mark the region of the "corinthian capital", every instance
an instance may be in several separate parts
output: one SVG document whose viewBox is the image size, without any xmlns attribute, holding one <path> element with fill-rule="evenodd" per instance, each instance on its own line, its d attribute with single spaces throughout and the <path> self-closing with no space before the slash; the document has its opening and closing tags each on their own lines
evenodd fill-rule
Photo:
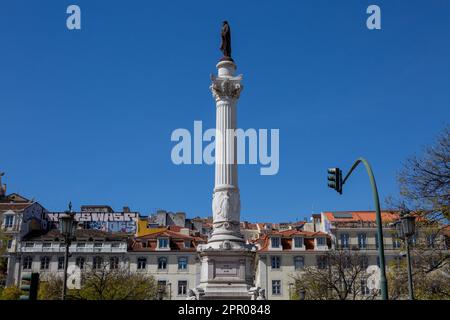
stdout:
<svg viewBox="0 0 450 320">
<path fill-rule="evenodd" d="M 242 79 L 241 75 L 237 77 L 217 77 L 211 74 L 212 83 L 210 87 L 213 96 L 216 100 L 224 98 L 239 99 L 240 93 L 243 89 L 243 85 L 240 83 Z"/>
</svg>

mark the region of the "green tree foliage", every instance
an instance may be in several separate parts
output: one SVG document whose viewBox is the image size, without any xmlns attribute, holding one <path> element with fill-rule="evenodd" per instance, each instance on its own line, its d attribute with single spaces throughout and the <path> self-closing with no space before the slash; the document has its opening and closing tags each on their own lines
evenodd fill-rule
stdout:
<svg viewBox="0 0 450 320">
<path fill-rule="evenodd" d="M 448 252 L 444 237 L 440 235 L 438 226 L 430 227 L 429 223 L 422 223 L 418 222 L 418 235 L 413 243 L 410 241 L 410 248 L 412 264 L 412 272 L 414 292 L 415 299 L 432 300 L 437 299 L 442 300 L 446 300 L 450 299 L 450 269 Z M 393 261 L 389 264 L 387 275 L 389 287 L 389 295 L 391 299 L 408 299 L 408 285 L 407 262 L 405 256 L 399 261 Z"/>
<path fill-rule="evenodd" d="M 7 269 L 7 260 L 5 256 L 4 256 L 6 252 L 7 248 L 7 242 L 9 238 L 3 231 L 0 227 L 0 286 L 5 281 Z"/>
<path fill-rule="evenodd" d="M 10 286 L 10 287 L 3 288 L 0 296 L 0 300 L 18 300 L 20 297 L 22 293 L 22 291 L 16 286 Z"/>
<path fill-rule="evenodd" d="M 157 291 L 157 286 L 154 277 L 139 273 L 133 273 L 124 268 L 111 269 L 108 263 L 103 263 L 100 267 L 96 268 L 86 264 L 85 269 L 81 274 L 81 288 L 68 290 L 67 299 L 86 300 L 144 300 L 155 299 Z M 61 299 L 62 287 L 63 282 L 62 277 L 54 275 L 49 275 L 41 282 L 38 299 L 49 300 Z"/>
<path fill-rule="evenodd" d="M 40 279 L 38 295 L 38 300 L 60 300 L 62 297 L 62 289 L 63 281 L 62 276 L 56 275 L 52 273 L 47 275 L 46 275 Z"/>
</svg>

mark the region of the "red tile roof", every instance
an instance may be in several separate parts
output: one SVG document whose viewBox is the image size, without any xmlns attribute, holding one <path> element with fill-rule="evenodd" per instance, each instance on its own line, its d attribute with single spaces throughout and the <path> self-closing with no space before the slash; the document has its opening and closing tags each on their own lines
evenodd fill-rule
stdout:
<svg viewBox="0 0 450 320">
<path fill-rule="evenodd" d="M 205 242 L 204 238 L 187 235 L 177 232 L 166 229 L 157 232 L 139 237 L 137 237 L 132 241 L 131 248 L 132 251 L 156 251 L 157 241 L 158 238 L 166 237 L 169 238 L 169 245 L 171 250 L 184 251 L 195 251 L 197 244 Z M 190 247 L 185 247 L 185 242 L 190 241 Z"/>
<path fill-rule="evenodd" d="M 372 222 L 376 222 L 376 211 L 343 211 L 341 212 L 322 212 L 328 220 L 332 222 L 344 222 L 355 221 Z M 399 215 L 395 213 L 387 211 L 382 211 L 381 214 L 382 219 L 384 222 L 388 222 L 396 220 L 399 218 Z M 339 215 L 345 215 L 347 214 L 352 217 L 347 218 L 345 217 L 335 217 L 334 214 Z"/>
</svg>

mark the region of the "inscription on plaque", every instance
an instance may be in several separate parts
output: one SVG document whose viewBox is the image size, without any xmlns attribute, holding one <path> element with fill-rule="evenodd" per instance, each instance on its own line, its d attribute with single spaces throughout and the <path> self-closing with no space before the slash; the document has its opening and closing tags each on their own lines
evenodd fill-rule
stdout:
<svg viewBox="0 0 450 320">
<path fill-rule="evenodd" d="M 238 274 L 238 267 L 236 263 L 230 262 L 218 262 L 216 265 L 215 272 L 216 276 L 237 276 Z"/>
</svg>

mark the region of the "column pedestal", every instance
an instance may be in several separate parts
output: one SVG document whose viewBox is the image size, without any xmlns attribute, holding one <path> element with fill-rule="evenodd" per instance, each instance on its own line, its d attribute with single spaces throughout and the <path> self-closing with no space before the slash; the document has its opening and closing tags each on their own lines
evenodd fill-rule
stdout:
<svg viewBox="0 0 450 320">
<path fill-rule="evenodd" d="M 199 298 L 201 300 L 249 300 L 251 297 L 248 290 L 253 286 L 254 278 L 254 259 L 255 251 L 250 250 L 250 248 L 239 250 L 228 250 L 208 249 L 200 251 L 201 267 L 201 277 L 199 289 L 202 293 Z"/>
</svg>

